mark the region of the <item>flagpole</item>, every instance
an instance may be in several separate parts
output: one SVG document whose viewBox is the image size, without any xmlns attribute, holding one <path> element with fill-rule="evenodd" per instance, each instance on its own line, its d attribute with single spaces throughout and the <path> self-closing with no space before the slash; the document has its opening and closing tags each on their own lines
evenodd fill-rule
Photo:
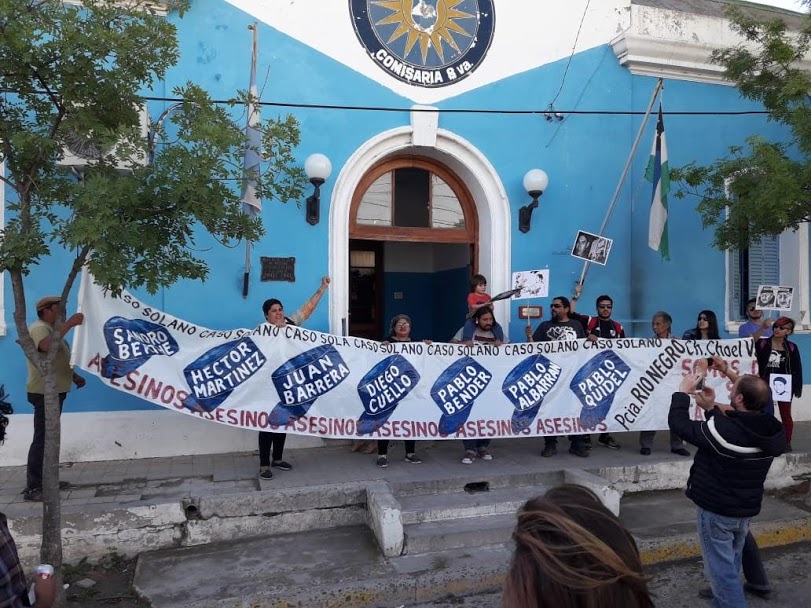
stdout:
<svg viewBox="0 0 811 608">
<path fill-rule="evenodd" d="M 258 50 L 258 23 L 255 22 L 247 27 L 252 33 L 252 52 L 249 93 L 249 102 L 247 106 L 247 119 L 246 132 L 247 140 L 243 168 L 244 172 L 259 171 L 259 155 L 255 148 L 262 143 L 257 141 L 259 137 L 257 129 L 259 108 L 256 81 L 256 69 Z M 256 177 L 247 178 L 243 175 L 243 189 L 242 193 L 243 211 L 249 214 L 253 217 L 261 211 L 261 201 L 256 194 Z M 244 299 L 248 297 L 250 279 L 252 242 L 246 238 L 245 265 L 242 294 Z"/>
<path fill-rule="evenodd" d="M 626 178 L 631 166 L 653 108 L 660 92 L 663 86 L 663 78 L 658 79 L 642 122 L 640 126 L 616 188 L 600 228 L 598 235 L 602 237 L 607 226 L 622 190 Z M 586 260 L 579 280 L 577 285 L 582 289 L 591 263 L 591 261 Z"/>
</svg>

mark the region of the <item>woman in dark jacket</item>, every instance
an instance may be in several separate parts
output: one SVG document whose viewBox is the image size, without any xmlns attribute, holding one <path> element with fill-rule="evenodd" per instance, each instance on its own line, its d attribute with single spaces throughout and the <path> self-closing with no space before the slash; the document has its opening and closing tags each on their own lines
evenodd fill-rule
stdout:
<svg viewBox="0 0 811 608">
<path fill-rule="evenodd" d="M 686 331 L 683 335 L 683 339 L 688 340 L 699 340 L 720 339 L 717 318 L 714 312 L 710 310 L 703 310 L 698 314 L 697 324 L 695 328 Z"/>
<path fill-rule="evenodd" d="M 779 374 L 790 375 L 792 380 L 792 391 L 786 395 L 786 400 L 776 400 L 785 431 L 787 443 L 786 452 L 792 451 L 791 444 L 793 429 L 793 422 L 791 414 L 791 404 L 792 396 L 801 397 L 803 383 L 801 359 L 799 349 L 796 344 L 788 340 L 788 336 L 793 333 L 795 323 L 790 317 L 780 317 L 773 324 L 773 335 L 769 338 L 762 338 L 755 343 L 755 352 L 758 363 L 759 375 L 771 386 L 770 378 L 771 374 Z"/>
</svg>

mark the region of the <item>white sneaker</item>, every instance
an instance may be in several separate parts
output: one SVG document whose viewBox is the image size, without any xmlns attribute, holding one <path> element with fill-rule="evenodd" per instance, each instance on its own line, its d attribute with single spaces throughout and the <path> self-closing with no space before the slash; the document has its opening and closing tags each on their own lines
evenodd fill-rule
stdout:
<svg viewBox="0 0 811 608">
<path fill-rule="evenodd" d="M 462 464 L 469 465 L 473 464 L 474 460 L 476 456 L 475 452 L 470 452 L 466 451 L 462 460 Z"/>
<path fill-rule="evenodd" d="M 493 457 L 489 452 L 487 449 L 483 448 L 478 450 L 478 456 L 483 460 L 488 461 L 492 461 Z"/>
</svg>

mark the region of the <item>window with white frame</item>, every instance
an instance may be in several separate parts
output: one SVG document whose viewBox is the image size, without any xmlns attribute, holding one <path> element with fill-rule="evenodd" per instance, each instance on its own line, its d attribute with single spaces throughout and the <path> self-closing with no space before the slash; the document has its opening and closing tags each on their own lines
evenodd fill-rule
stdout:
<svg viewBox="0 0 811 608">
<path fill-rule="evenodd" d="M 757 294 L 758 285 L 783 285 L 793 287 L 792 310 L 780 313 L 795 319 L 795 331 L 811 331 L 811 321 L 809 317 L 809 241 L 809 226 L 804 222 L 796 231 L 788 230 L 777 236 L 763 238 L 755 243 L 751 243 L 747 249 L 726 251 L 726 291 L 725 322 L 727 330 L 733 332 L 746 320 L 745 309 L 746 301 Z M 726 186 L 727 198 L 732 196 L 729 185 L 732 178 L 728 178 Z M 775 319 L 777 312 L 766 313 Z"/>
<path fill-rule="evenodd" d="M 789 230 L 775 237 L 767 237 L 743 250 L 730 250 L 726 252 L 726 323 L 728 331 L 736 331 L 738 326 L 745 320 L 745 304 L 748 299 L 755 296 L 759 285 L 786 285 L 795 288 L 791 311 L 781 313 L 794 319 L 796 324 L 795 331 L 807 331 L 811 329 L 809 314 L 809 233 L 808 224 L 801 224 L 797 231 Z M 775 319 L 777 312 L 766 313 Z"/>
<path fill-rule="evenodd" d="M 746 249 L 727 252 L 729 299 L 728 297 L 726 316 L 729 321 L 746 321 L 745 306 L 747 300 L 756 295 L 759 285 L 780 285 L 780 237 L 769 237 L 751 245 Z"/>
</svg>

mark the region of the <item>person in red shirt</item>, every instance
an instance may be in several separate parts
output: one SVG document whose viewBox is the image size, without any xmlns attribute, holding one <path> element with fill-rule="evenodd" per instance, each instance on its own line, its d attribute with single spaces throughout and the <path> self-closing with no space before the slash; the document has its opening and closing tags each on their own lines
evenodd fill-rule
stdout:
<svg viewBox="0 0 811 608">
<path fill-rule="evenodd" d="M 491 297 L 487 292 L 487 278 L 480 274 L 477 274 L 472 277 L 470 284 L 471 290 L 467 297 L 468 313 L 468 318 L 463 329 L 461 339 L 462 342 L 468 342 L 472 340 L 476 329 L 476 324 L 472 318 L 473 314 L 478 310 L 486 307 L 492 310 Z M 491 330 L 495 337 L 497 342 L 504 343 L 504 332 L 502 326 L 496 322 L 494 322 Z"/>
</svg>

